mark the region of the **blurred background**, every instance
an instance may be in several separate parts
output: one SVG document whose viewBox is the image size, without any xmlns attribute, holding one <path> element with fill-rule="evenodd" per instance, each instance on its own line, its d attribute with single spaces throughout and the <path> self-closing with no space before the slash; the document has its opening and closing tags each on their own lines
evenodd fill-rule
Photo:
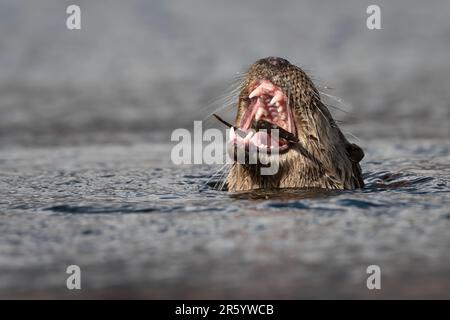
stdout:
<svg viewBox="0 0 450 320">
<path fill-rule="evenodd" d="M 192 119 L 200 120 L 220 105 L 210 103 L 225 93 L 236 76 L 258 58 L 272 55 L 284 57 L 308 71 L 318 84 L 335 88 L 328 92 L 342 99 L 344 105 L 334 101 L 329 102 L 349 112 L 335 112 L 336 118 L 344 121 L 347 129 L 359 138 L 390 137 L 423 137 L 448 136 L 450 64 L 450 3 L 446 1 L 308 1 L 143 1 L 112 1 L 0 0 L 0 144 L 5 145 L 18 144 L 25 145 L 106 142 L 168 140 L 172 129 L 179 127 L 192 127 Z M 71 31 L 66 28 L 66 7 L 71 4 L 80 5 L 82 13 L 82 29 Z M 381 8 L 382 31 L 366 29 L 366 6 L 377 3 Z"/>
<path fill-rule="evenodd" d="M 449 131 L 450 89 L 450 0 L 383 0 L 302 1 L 232 0 L 128 0 L 0 0 L 0 298 L 96 297 L 130 298 L 298 298 L 449 297 L 450 279 L 450 201 Z M 251 194 L 234 196 L 208 187 L 226 175 L 226 167 L 175 166 L 170 160 L 172 130 L 180 127 L 192 129 L 194 120 L 201 120 L 221 106 L 238 76 L 260 57 L 280 56 L 303 68 L 324 91 L 343 100 L 324 97 L 328 103 L 344 110 L 330 109 L 350 141 L 359 143 L 367 155 L 362 163 L 366 189 L 346 192 L 280 191 L 270 195 Z M 382 267 L 382 290 L 377 292 L 366 289 L 366 267 L 374 263 Z M 67 291 L 65 269 L 72 264 L 81 266 L 83 291 Z M 66 8 L 73 3 L 81 7 L 81 30 L 66 29 Z M 381 7 L 381 30 L 366 29 L 366 8 L 373 3 Z M 211 121 L 209 126 L 224 127 Z M 233 111 L 224 116 L 231 120 Z"/>
</svg>

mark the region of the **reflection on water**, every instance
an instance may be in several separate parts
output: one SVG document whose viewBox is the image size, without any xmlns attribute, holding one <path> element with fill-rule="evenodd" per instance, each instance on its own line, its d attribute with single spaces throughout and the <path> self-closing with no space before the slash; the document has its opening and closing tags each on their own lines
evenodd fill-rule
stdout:
<svg viewBox="0 0 450 320">
<path fill-rule="evenodd" d="M 231 193 L 230 196 L 235 199 L 243 199 L 266 200 L 290 200 L 313 199 L 317 199 L 326 198 L 338 194 L 339 191 L 312 188 L 304 189 L 292 189 L 270 190 L 267 191 L 263 190 L 257 190 L 250 192 L 249 191 L 243 192 L 239 192 Z"/>
</svg>

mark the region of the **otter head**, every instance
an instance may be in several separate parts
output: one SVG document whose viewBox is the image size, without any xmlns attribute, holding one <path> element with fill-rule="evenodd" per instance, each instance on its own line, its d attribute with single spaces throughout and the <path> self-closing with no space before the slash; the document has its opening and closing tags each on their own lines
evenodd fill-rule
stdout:
<svg viewBox="0 0 450 320">
<path fill-rule="evenodd" d="M 326 106 L 321 102 L 320 95 L 313 83 L 303 70 L 283 58 L 269 57 L 254 63 L 247 72 L 240 91 L 235 122 L 235 129 L 230 131 L 229 153 L 235 158 L 227 178 L 228 190 L 233 191 L 267 188 L 307 188 L 350 189 L 364 187 L 359 162 L 364 156 L 363 151 L 356 145 L 348 142 L 336 124 Z M 275 162 L 277 170 L 272 174 L 263 174 L 262 169 Z M 246 153 L 245 161 L 236 161 L 236 154 Z M 257 161 L 250 161 L 252 157 L 251 150 L 255 151 Z"/>
</svg>

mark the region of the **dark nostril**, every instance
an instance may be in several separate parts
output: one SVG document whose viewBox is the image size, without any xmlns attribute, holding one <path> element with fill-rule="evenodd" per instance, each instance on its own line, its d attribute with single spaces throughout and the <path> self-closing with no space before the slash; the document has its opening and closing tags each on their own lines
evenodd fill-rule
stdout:
<svg viewBox="0 0 450 320">
<path fill-rule="evenodd" d="M 288 60 L 282 58 L 276 57 L 269 57 L 265 59 L 270 63 L 268 64 L 270 64 L 274 66 L 279 66 L 286 65 L 290 64 Z"/>
</svg>

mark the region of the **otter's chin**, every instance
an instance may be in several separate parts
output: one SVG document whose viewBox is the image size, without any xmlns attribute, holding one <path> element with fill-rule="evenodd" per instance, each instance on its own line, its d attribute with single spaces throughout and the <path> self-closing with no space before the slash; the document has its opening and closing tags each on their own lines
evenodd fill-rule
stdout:
<svg viewBox="0 0 450 320">
<path fill-rule="evenodd" d="M 292 142 L 298 141 L 297 137 L 296 128 L 291 110 L 288 105 L 289 99 L 282 89 L 268 80 L 257 80 L 248 88 L 249 96 L 248 95 L 249 103 L 240 121 L 238 130 L 231 129 L 229 138 L 232 144 L 238 149 L 244 150 L 247 152 L 254 152 L 267 154 L 284 153 L 290 149 Z"/>
</svg>

